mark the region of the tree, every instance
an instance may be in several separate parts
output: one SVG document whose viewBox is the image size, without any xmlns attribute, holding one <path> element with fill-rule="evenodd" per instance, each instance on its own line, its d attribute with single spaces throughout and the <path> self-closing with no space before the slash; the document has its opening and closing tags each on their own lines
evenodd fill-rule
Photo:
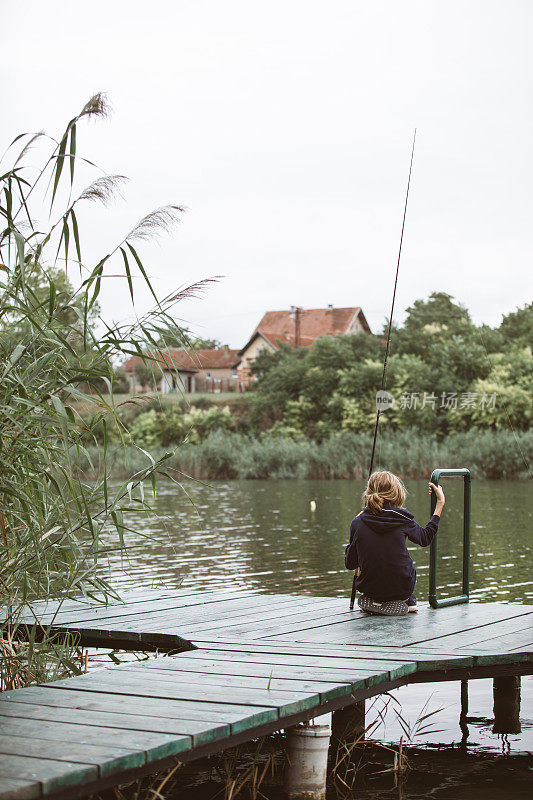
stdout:
<svg viewBox="0 0 533 800">
<path fill-rule="evenodd" d="M 506 340 L 518 345 L 529 346 L 533 345 L 533 303 L 530 303 L 503 317 L 499 330 Z"/>
</svg>

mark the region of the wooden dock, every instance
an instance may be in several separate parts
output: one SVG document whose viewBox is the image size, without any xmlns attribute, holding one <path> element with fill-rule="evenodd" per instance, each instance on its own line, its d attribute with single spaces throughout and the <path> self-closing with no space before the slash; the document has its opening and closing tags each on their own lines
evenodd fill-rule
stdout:
<svg viewBox="0 0 533 800">
<path fill-rule="evenodd" d="M 81 676 L 0 694 L 0 800 L 32 798 L 76 798 L 163 768 L 178 760 L 191 760 L 343 708 L 406 683 L 530 674 L 533 670 L 533 607 L 510 604 L 468 604 L 434 610 L 422 605 L 418 613 L 401 618 L 369 617 L 358 611 L 349 612 L 346 599 L 259 594 L 251 592 L 198 592 L 183 590 L 129 592 L 124 603 L 93 605 L 76 602 L 35 604 L 33 608 L 42 624 L 59 631 L 79 634 L 80 645 L 180 652 L 102 669 Z M 29 613 L 21 622 L 31 628 L 35 618 Z"/>
</svg>

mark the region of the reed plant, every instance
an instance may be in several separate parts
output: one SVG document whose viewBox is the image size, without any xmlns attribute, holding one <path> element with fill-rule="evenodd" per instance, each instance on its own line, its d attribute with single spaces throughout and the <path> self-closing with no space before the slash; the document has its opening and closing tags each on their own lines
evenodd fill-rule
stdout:
<svg viewBox="0 0 533 800">
<path fill-rule="evenodd" d="M 349 479 L 366 477 L 371 440 L 370 435 L 347 432 L 333 436 L 318 443 L 311 440 L 280 437 L 263 439 L 233 432 L 215 431 L 197 444 L 182 444 L 168 459 L 168 469 L 173 475 L 188 476 L 204 480 L 227 479 Z M 437 463 L 453 467 L 468 466 L 475 478 L 494 479 L 519 479 L 529 477 L 528 464 L 533 460 L 533 432 L 477 431 L 451 434 L 440 441 L 435 435 L 409 430 L 387 432 L 387 436 L 378 442 L 376 466 L 393 470 L 408 478 L 426 478 Z M 151 448 L 150 455 L 136 447 L 113 446 L 107 448 L 106 459 L 109 472 L 117 479 L 144 468 L 150 463 L 150 457 L 157 460 L 165 456 L 165 449 L 159 446 Z M 99 462 L 103 457 L 99 447 L 90 446 L 80 458 L 78 467 L 87 478 L 98 474 Z"/>
<path fill-rule="evenodd" d="M 85 174 L 91 163 L 78 154 L 78 131 L 85 121 L 104 118 L 109 110 L 104 96 L 96 93 L 56 139 L 42 133 L 18 135 L 4 155 L 0 181 L 0 416 L 0 588 L 1 596 L 0 677 L 2 690 L 81 671 L 83 667 L 76 639 L 59 639 L 41 619 L 42 606 L 34 600 L 117 596 L 97 565 L 106 557 L 101 535 L 104 528 L 114 529 L 113 548 L 123 549 L 128 510 L 132 504 L 149 512 L 152 505 L 145 484 L 155 496 L 157 475 L 173 476 L 165 470 L 170 454 L 145 455 L 117 487 L 110 488 L 108 440 L 111 430 L 120 443 L 125 432 L 113 391 L 113 364 L 132 353 L 151 363 L 145 347 L 184 339 L 168 312 L 178 300 L 198 294 L 202 283 L 157 300 L 137 245 L 172 227 L 182 209 L 176 205 L 162 207 L 146 215 L 93 263 L 86 260 L 81 245 L 83 232 L 78 219 L 80 210 L 94 203 L 107 204 L 123 181 L 122 175 L 98 175 L 85 189 L 77 189 L 80 163 Z M 112 276 L 114 283 L 122 276 L 125 295 L 133 305 L 135 280 L 143 284 L 153 296 L 153 309 L 132 322 L 108 324 L 99 316 L 98 301 L 103 282 Z M 98 457 L 95 461 L 87 445 L 99 441 Z M 92 481 L 88 482 L 79 466 L 90 465 Z M 81 417 L 75 406 L 80 404 L 91 412 Z"/>
</svg>

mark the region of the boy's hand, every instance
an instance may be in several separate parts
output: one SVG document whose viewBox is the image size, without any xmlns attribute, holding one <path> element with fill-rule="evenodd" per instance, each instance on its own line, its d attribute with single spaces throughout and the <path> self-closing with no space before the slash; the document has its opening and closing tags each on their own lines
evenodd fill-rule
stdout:
<svg viewBox="0 0 533 800">
<path fill-rule="evenodd" d="M 445 496 L 442 487 L 429 482 L 429 494 L 435 493 L 437 502 L 434 514 L 440 514 L 445 504 Z"/>
</svg>

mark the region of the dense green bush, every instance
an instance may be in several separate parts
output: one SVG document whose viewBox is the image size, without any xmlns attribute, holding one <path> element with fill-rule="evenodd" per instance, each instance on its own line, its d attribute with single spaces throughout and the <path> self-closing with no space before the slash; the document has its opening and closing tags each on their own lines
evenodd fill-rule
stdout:
<svg viewBox="0 0 533 800">
<path fill-rule="evenodd" d="M 139 414 L 134 420 L 129 429 L 131 438 L 142 447 L 151 448 L 155 446 L 166 446 L 186 442 L 197 443 L 203 440 L 212 432 L 232 430 L 233 424 L 232 417 L 228 406 L 222 407 L 214 405 L 203 408 L 195 406 L 185 411 L 180 404 L 170 409 L 158 410 L 153 407 Z"/>
</svg>

